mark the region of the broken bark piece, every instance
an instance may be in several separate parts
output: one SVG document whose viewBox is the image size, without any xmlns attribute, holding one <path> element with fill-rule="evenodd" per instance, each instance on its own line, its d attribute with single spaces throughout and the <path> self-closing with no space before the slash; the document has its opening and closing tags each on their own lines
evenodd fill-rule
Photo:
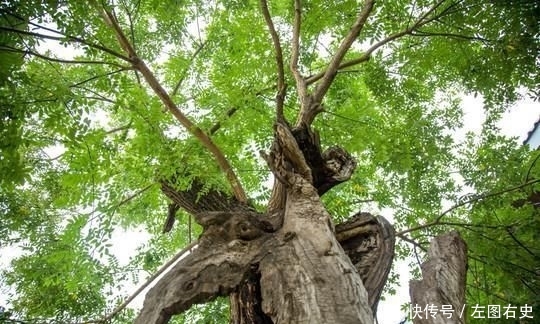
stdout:
<svg viewBox="0 0 540 324">
<path fill-rule="evenodd" d="M 394 255 L 395 237 L 395 232 L 391 224 L 383 217 L 360 212 L 345 222 L 336 226 L 336 238 L 355 267 L 361 278 L 368 293 L 370 307 L 375 315 L 381 294 L 390 272 Z"/>
</svg>

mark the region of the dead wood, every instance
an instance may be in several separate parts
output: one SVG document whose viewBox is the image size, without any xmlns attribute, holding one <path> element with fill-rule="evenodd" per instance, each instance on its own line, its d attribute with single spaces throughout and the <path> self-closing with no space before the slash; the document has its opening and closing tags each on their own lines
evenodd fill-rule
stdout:
<svg viewBox="0 0 540 324">
<path fill-rule="evenodd" d="M 428 258 L 421 266 L 423 280 L 412 280 L 410 283 L 411 306 L 413 311 L 417 307 L 424 309 L 431 306 L 433 310 L 441 310 L 443 305 L 453 310 L 452 316 L 448 317 L 439 311 L 433 316 L 421 311 L 417 314 L 411 312 L 415 315 L 412 319 L 414 324 L 461 324 L 465 323 L 465 314 L 460 315 L 463 309 L 465 301 L 465 287 L 467 267 L 467 245 L 456 231 L 451 232 L 437 237 L 431 241 L 428 253 Z"/>
</svg>

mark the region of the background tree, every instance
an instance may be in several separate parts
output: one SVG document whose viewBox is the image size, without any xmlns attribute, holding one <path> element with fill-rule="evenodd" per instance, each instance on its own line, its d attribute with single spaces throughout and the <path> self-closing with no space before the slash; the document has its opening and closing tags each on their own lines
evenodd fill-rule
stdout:
<svg viewBox="0 0 540 324">
<path fill-rule="evenodd" d="M 137 279 L 141 269 L 150 273 L 198 235 L 205 228 L 197 253 L 243 249 L 241 260 L 256 261 L 260 268 L 249 269 L 248 283 L 265 293 L 264 282 L 280 287 L 295 273 L 274 282 L 279 270 L 262 251 L 286 256 L 306 242 L 323 254 L 305 256 L 319 266 L 351 266 L 324 219 L 331 215 L 334 223 L 344 222 L 357 211 L 392 210 L 397 239 L 396 258 L 414 255 L 421 258 L 429 238 L 454 228 L 461 231 L 469 245 L 468 303 L 531 305 L 538 319 L 539 220 L 536 209 L 526 199 L 537 191 L 537 154 L 500 135 L 496 123 L 522 93 L 538 101 L 539 78 L 538 73 L 539 5 L 532 1 L 393 1 L 375 2 L 263 1 L 176 1 L 48 2 L 12 1 L 1 4 L 0 49 L 1 150 L 0 167 L 2 171 L 0 197 L 2 246 L 18 247 L 22 252 L 4 272 L 2 284 L 11 287 L 11 319 L 72 322 L 101 319 L 122 297 L 116 294 L 129 279 Z M 285 316 L 297 319 L 307 314 L 287 310 L 283 296 L 265 295 L 273 304 L 247 306 L 235 278 L 228 282 L 223 277 L 223 290 L 193 299 L 181 307 L 232 292 L 232 317 L 237 319 L 257 315 L 262 322 Z M 357 312 L 320 311 L 321 316 L 342 316 L 370 318 L 369 301 L 355 272 L 345 275 L 325 269 L 314 293 L 327 293 L 329 276 L 350 279 Z M 483 96 L 486 119 L 480 136 L 469 134 L 463 141 L 452 134 L 463 124 L 462 93 Z M 120 264 L 112 242 L 122 229 L 142 228 L 153 236 L 128 264 Z M 179 322 L 192 322 L 199 318 L 220 322 L 224 299 L 208 308 L 194 308 L 174 319 Z M 169 234 L 161 234 L 168 203 L 171 207 L 179 222 Z M 305 198 L 293 189 L 300 187 L 313 203 L 304 211 L 290 207 Z M 239 238 L 248 245 L 227 245 L 204 237 Z M 118 323 L 133 321 L 134 311 L 126 311 L 113 317 Z M 315 301 L 292 299 L 312 311 L 321 306 Z M 277 179 L 272 190 L 266 184 L 272 171 Z M 287 238 L 282 246 L 274 245 L 278 238 Z M 306 220 L 307 215 L 320 215 L 320 219 Z"/>
</svg>

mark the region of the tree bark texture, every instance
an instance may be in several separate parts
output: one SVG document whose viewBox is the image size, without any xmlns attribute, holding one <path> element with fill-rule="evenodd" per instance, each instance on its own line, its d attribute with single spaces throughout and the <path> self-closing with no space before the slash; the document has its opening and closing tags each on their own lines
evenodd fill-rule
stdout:
<svg viewBox="0 0 540 324">
<path fill-rule="evenodd" d="M 374 319 L 368 303 L 368 296 L 361 279 L 354 266 L 335 238 L 330 218 L 320 201 L 315 188 L 298 175 L 293 181 L 292 189 L 288 190 L 286 210 L 282 229 L 278 232 L 275 249 L 261 260 L 261 279 L 263 310 L 276 323 L 371 323 Z"/>
<path fill-rule="evenodd" d="M 467 265 L 467 245 L 456 231 L 451 232 L 434 238 L 430 244 L 427 261 L 421 265 L 423 280 L 414 280 L 410 282 L 411 308 L 417 306 L 423 309 L 428 306 L 437 311 L 431 316 L 430 312 L 421 312 L 412 316 L 414 324 L 461 324 L 465 323 L 465 313 L 460 314 L 464 308 L 465 298 L 465 289 Z M 448 317 L 440 312 L 443 305 L 453 310 L 452 316 Z"/>
<path fill-rule="evenodd" d="M 172 315 L 185 311 L 193 304 L 209 301 L 218 296 L 231 295 L 231 322 L 239 324 L 302 323 L 372 323 L 378 300 L 390 270 L 394 249 L 394 230 L 384 218 L 361 212 L 334 228 L 331 217 L 320 201 L 320 196 L 336 185 L 349 179 L 357 164 L 343 148 L 331 147 L 322 153 L 317 133 L 305 125 L 291 130 L 288 125 L 278 124 L 276 128 L 275 141 L 265 159 L 278 180 L 267 211 L 260 213 L 220 192 L 211 190 L 202 195 L 197 193 L 200 183 L 195 182 L 189 190 L 178 191 L 167 181 L 162 181 L 162 190 L 176 205 L 191 213 L 203 229 L 197 248 L 173 267 L 147 294 L 143 307 L 135 323 L 167 323 Z"/>
</svg>

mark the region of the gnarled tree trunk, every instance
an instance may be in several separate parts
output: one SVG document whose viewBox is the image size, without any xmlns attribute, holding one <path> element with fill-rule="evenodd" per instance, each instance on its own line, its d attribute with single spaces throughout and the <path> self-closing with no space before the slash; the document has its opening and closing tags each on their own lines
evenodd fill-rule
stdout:
<svg viewBox="0 0 540 324">
<path fill-rule="evenodd" d="M 173 267 L 148 293 L 136 323 L 167 323 L 171 316 L 187 309 L 193 304 L 208 301 L 218 296 L 231 295 L 231 323 L 373 323 L 374 312 L 393 260 L 394 234 L 392 226 L 382 218 L 361 212 L 335 228 L 329 214 L 320 201 L 320 196 L 336 185 L 349 179 L 356 165 L 351 156 L 341 148 L 333 147 L 322 153 L 317 134 L 304 124 L 291 130 L 287 124 L 277 124 L 275 141 L 269 154 L 265 158 L 277 179 L 267 212 L 259 213 L 218 191 L 210 191 L 201 197 L 196 194 L 200 184 L 195 182 L 190 190 L 178 191 L 167 181 L 162 182 L 162 190 L 176 205 L 191 213 L 203 229 L 197 248 Z"/>
</svg>

